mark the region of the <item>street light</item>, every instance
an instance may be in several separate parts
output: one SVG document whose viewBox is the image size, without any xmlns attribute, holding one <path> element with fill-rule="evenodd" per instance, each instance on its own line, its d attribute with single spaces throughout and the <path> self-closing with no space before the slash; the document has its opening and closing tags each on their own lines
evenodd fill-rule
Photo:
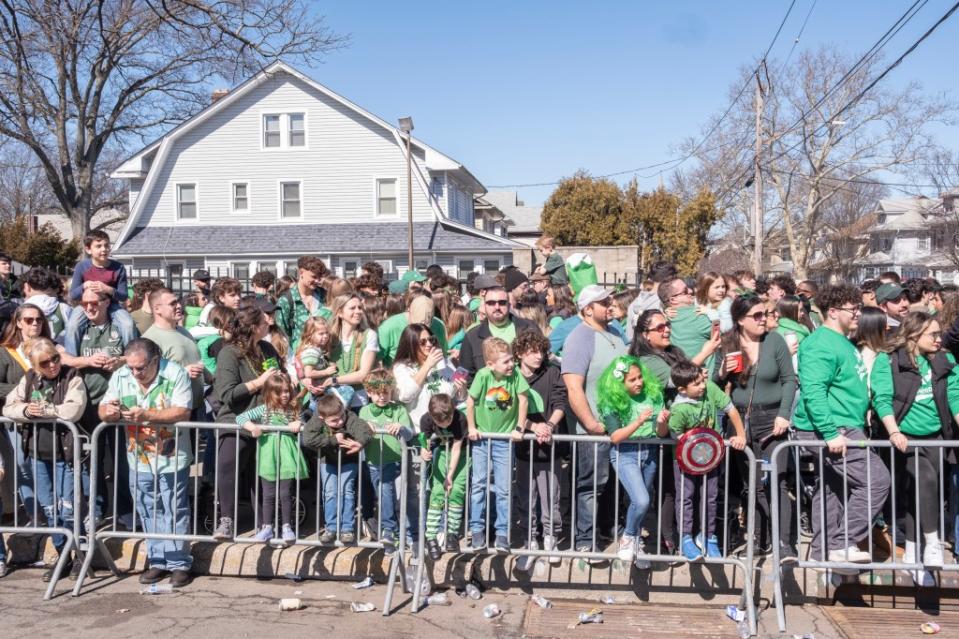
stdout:
<svg viewBox="0 0 959 639">
<path fill-rule="evenodd" d="M 413 220 L 412 179 L 411 156 L 411 133 L 414 128 L 412 117 L 403 117 L 398 119 L 400 130 L 405 134 L 406 142 L 407 176 L 408 222 L 408 268 L 410 271 L 415 270 L 413 236 Z"/>
</svg>

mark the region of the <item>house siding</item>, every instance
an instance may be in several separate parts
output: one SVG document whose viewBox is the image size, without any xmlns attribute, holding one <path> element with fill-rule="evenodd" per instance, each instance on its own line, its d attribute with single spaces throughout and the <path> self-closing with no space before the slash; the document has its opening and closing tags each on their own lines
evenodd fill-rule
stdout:
<svg viewBox="0 0 959 639">
<path fill-rule="evenodd" d="M 287 180 L 301 180 L 301 217 L 283 222 L 321 224 L 395 219 L 406 211 L 407 190 L 405 149 L 398 146 L 391 132 L 385 130 L 326 95 L 287 74 L 280 73 L 174 141 L 139 221 L 141 225 L 168 226 L 175 224 L 276 224 L 279 220 L 279 182 Z M 306 112 L 307 146 L 303 149 L 261 149 L 261 118 L 264 113 L 285 113 Z M 377 178 L 396 179 L 397 216 L 375 217 Z M 176 220 L 176 183 L 197 184 L 197 220 Z M 413 175 L 413 211 L 415 220 L 428 220 L 434 217 L 430 202 Z M 249 213 L 232 214 L 231 182 L 249 182 Z M 425 168 L 423 153 L 414 149 L 414 160 L 429 184 L 431 176 Z"/>
</svg>

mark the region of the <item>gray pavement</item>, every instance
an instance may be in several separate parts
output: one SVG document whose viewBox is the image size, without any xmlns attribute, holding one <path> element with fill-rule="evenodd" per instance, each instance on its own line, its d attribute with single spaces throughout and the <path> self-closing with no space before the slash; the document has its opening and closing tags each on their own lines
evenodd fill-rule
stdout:
<svg viewBox="0 0 959 639">
<path fill-rule="evenodd" d="M 508 592 L 488 591 L 480 601 L 461 599 L 449 590 L 452 606 L 428 608 L 415 615 L 410 612 L 409 596 L 396 589 L 394 614 L 387 618 L 380 616 L 386 587 L 379 584 L 364 590 L 354 590 L 349 582 L 308 580 L 301 582 L 277 579 L 198 577 L 191 586 L 175 594 L 143 596 L 135 575 L 119 580 L 109 577 L 86 587 L 83 595 L 76 599 L 66 593 L 72 582 L 63 581 L 58 589 L 62 594 L 50 602 L 43 602 L 39 569 L 19 569 L 0 581 L 0 637 L 93 637 L 107 639 L 136 636 L 193 637 L 274 637 L 290 639 L 336 633 L 337 639 L 357 637 L 442 637 L 495 638 L 524 636 L 528 595 L 516 590 Z M 816 607 L 789 608 L 789 635 L 811 633 L 818 639 L 843 636 Z M 532 636 L 593 637 L 630 636 L 628 626 L 619 634 L 613 623 L 587 628 L 566 629 L 564 620 L 546 635 L 534 630 Z M 691 636 L 674 627 L 660 635 L 678 638 L 688 636 L 737 637 L 736 627 L 714 607 L 715 626 Z M 617 611 L 630 611 L 646 619 L 656 616 L 656 604 L 635 604 L 621 589 L 617 594 Z M 774 611 L 765 611 L 760 618 L 760 637 L 777 637 Z M 285 597 L 299 597 L 306 607 L 296 612 L 279 612 L 278 601 Z M 495 602 L 504 612 L 497 620 L 487 621 L 481 612 L 484 606 Z M 373 602 L 378 610 L 367 613 L 351 613 L 349 602 Z M 578 598 L 576 590 L 546 592 L 555 601 Z M 596 602 L 598 593 L 591 590 L 589 600 Z"/>
</svg>

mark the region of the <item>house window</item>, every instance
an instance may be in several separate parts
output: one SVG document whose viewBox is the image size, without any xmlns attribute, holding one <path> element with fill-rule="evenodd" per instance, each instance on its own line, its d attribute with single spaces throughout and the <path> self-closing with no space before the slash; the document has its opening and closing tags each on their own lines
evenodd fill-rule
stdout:
<svg viewBox="0 0 959 639">
<path fill-rule="evenodd" d="M 281 140 L 280 115 L 265 115 L 263 123 L 264 129 L 264 146 L 270 148 L 281 147 Z"/>
<path fill-rule="evenodd" d="M 358 274 L 360 262 L 356 259 L 349 259 L 343 261 L 342 265 L 343 277 L 354 277 Z"/>
<path fill-rule="evenodd" d="M 889 252 L 892 248 L 893 243 L 891 238 L 880 238 L 880 250 L 884 252 Z"/>
<path fill-rule="evenodd" d="M 917 237 L 917 250 L 920 251 L 928 252 L 930 248 L 930 239 L 927 235 L 926 237 Z"/>
<path fill-rule="evenodd" d="M 197 219 L 197 209 L 196 184 L 178 184 L 176 188 L 177 190 L 177 211 L 178 219 Z"/>
<path fill-rule="evenodd" d="M 295 113 L 289 115 L 289 147 L 301 147 L 305 146 L 305 117 L 303 113 Z"/>
<path fill-rule="evenodd" d="M 301 186 L 299 182 L 282 182 L 280 185 L 281 201 L 281 217 L 286 218 L 297 218 L 301 216 Z"/>
<path fill-rule="evenodd" d="M 500 266 L 498 260 L 484 260 L 484 272 L 490 274 L 495 273 L 499 270 Z"/>
<path fill-rule="evenodd" d="M 469 273 L 475 270 L 475 260 L 460 260 L 458 264 L 458 268 L 460 273 Z"/>
<path fill-rule="evenodd" d="M 231 268 L 232 276 L 245 285 L 250 278 L 250 262 L 235 262 L 231 264 Z"/>
<path fill-rule="evenodd" d="M 397 211 L 396 184 L 396 179 L 379 179 L 376 181 L 377 195 L 377 215 L 396 215 Z"/>
<path fill-rule="evenodd" d="M 248 185 L 247 183 L 233 183 L 232 188 L 232 200 L 233 212 L 240 212 L 244 213 L 249 210 Z"/>
</svg>

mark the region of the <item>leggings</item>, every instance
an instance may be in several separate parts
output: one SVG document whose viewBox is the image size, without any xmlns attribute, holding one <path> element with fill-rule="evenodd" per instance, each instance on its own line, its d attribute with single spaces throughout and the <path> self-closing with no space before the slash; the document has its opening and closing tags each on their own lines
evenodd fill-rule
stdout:
<svg viewBox="0 0 959 639">
<path fill-rule="evenodd" d="M 913 542 L 916 538 L 916 518 L 918 513 L 920 530 L 924 533 L 933 533 L 939 531 L 939 480 L 940 464 L 939 451 L 931 448 L 910 449 L 905 453 L 894 450 L 898 489 L 896 508 L 898 516 L 902 522 L 906 539 Z M 937 434 L 925 437 L 906 435 L 910 441 L 937 441 L 942 438 Z M 920 498 L 917 505 L 917 485 Z"/>
<path fill-rule="evenodd" d="M 260 481 L 262 489 L 262 509 L 261 525 L 276 523 L 280 525 L 292 525 L 293 495 L 293 484 L 295 480 L 289 479 L 272 480 L 261 477 Z M 280 521 L 274 522 L 276 508 L 277 492 L 279 493 Z"/>
<path fill-rule="evenodd" d="M 238 439 L 236 432 L 222 432 L 218 441 L 218 456 L 216 472 L 217 488 L 217 499 L 219 506 L 219 516 L 235 519 L 235 511 L 236 505 L 234 497 L 239 498 L 236 485 L 237 475 L 237 467 L 239 463 L 239 475 L 243 476 L 243 471 L 252 467 L 256 449 L 255 440 L 242 434 Z M 251 488 L 251 502 L 255 500 Z"/>
</svg>

